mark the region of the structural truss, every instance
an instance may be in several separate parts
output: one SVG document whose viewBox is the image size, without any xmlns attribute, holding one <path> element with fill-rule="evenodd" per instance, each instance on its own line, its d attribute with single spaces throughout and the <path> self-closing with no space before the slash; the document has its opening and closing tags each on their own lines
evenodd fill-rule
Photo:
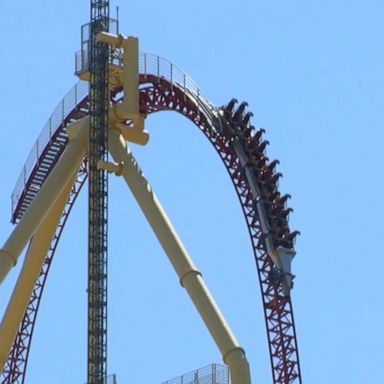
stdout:
<svg viewBox="0 0 384 384">
<path fill-rule="evenodd" d="M 260 287 L 268 341 L 273 384 L 301 383 L 301 377 L 297 344 L 291 297 L 286 291 L 282 283 L 282 276 L 267 251 L 267 238 L 277 246 L 282 246 L 293 251 L 294 236 L 298 233 L 290 231 L 287 219 L 290 209 L 286 207 L 287 196 L 280 195 L 277 183 L 280 174 L 275 172 L 276 161 L 270 161 L 265 153 L 266 141 L 262 139 L 263 130 L 256 130 L 250 123 L 251 113 L 245 111 L 247 103 L 242 103 L 235 109 L 235 99 L 222 107 L 215 107 L 206 99 L 189 77 L 165 60 L 153 55 L 142 55 L 140 59 L 140 112 L 146 116 L 162 111 L 174 111 L 181 114 L 193 123 L 208 139 L 220 157 L 232 181 L 238 196 L 251 240 Z M 70 101 L 64 100 L 58 110 L 66 111 L 56 124 L 49 123 L 40 137 L 37 145 L 39 149 L 24 169 L 13 196 L 13 223 L 18 222 L 36 193 L 37 187 L 41 185 L 59 158 L 66 144 L 66 126 L 89 113 L 89 100 L 87 94 L 80 91 L 84 86 L 80 83 L 69 94 Z M 71 195 L 42 270 L 9 357 L 7 365 L 0 379 L 1 384 L 24 383 L 28 356 L 31 346 L 34 325 L 45 282 L 55 251 L 65 221 L 87 176 L 87 162 L 80 170 L 76 184 Z M 111 95 L 111 103 L 119 103 L 121 99 L 121 89 L 115 88 Z M 266 222 L 269 230 L 265 231 Z"/>
</svg>

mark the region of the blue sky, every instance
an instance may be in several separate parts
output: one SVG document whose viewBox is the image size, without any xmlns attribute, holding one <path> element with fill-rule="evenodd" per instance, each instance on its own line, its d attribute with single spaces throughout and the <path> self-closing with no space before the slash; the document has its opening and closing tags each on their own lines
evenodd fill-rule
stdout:
<svg viewBox="0 0 384 384">
<path fill-rule="evenodd" d="M 293 270 L 296 275 L 293 299 L 303 377 L 306 383 L 381 383 L 384 339 L 380 324 L 383 316 L 382 276 L 384 264 L 381 242 L 383 238 L 382 165 L 384 78 L 383 74 L 384 6 L 381 1 L 292 1 L 258 2 L 247 0 L 226 2 L 196 0 L 187 4 L 166 0 L 161 2 L 112 2 L 112 9 L 120 4 L 121 32 L 140 37 L 141 51 L 163 56 L 187 72 L 215 105 L 222 105 L 233 97 L 247 101 L 254 114 L 253 125 L 264 127 L 269 141 L 268 156 L 280 159 L 281 191 L 292 194 L 290 226 L 303 234 L 297 242 Z M 179 116 L 168 112 L 147 118 L 147 127 L 151 134 L 150 143 L 144 148 L 133 148 L 145 172 L 241 344 L 246 349 L 251 366 L 253 383 L 271 382 L 266 340 L 256 273 L 245 225 L 233 188 L 217 155 L 196 128 Z M 158 383 L 212 362 L 222 362 L 218 352 L 122 180 L 115 177 L 110 180 L 110 265 L 109 372 L 117 374 L 119 383 Z M 37 0 L 33 2 L 0 2 L 0 31 L 3 41 L 0 59 L 2 134 L 0 205 L 0 244 L 10 233 L 10 194 L 31 147 L 55 106 L 75 82 L 73 53 L 80 48 L 80 26 L 89 19 L 88 2 L 52 2 Z M 56 255 L 39 315 L 29 365 L 27 383 L 84 383 L 86 376 L 86 261 L 87 228 L 86 194 L 84 190 L 69 221 Z M 16 267 L 0 290 L 0 312 L 4 307 L 18 271 Z"/>
</svg>

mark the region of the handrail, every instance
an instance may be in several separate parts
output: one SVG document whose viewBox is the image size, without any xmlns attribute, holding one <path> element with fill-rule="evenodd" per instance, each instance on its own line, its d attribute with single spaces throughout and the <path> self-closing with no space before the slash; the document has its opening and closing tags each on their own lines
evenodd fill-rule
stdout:
<svg viewBox="0 0 384 384">
<path fill-rule="evenodd" d="M 19 200 L 26 184 L 31 175 L 33 169 L 36 163 L 39 159 L 47 145 L 52 139 L 58 128 L 63 124 L 66 117 L 88 93 L 88 83 L 84 81 L 79 81 L 76 85 L 72 87 L 62 100 L 58 104 L 50 117 L 44 126 L 30 152 L 19 176 L 11 196 L 12 206 L 12 213 L 16 208 Z"/>
<path fill-rule="evenodd" d="M 12 209 L 13 214 L 36 164 L 59 127 L 63 125 L 70 112 L 76 107 L 78 103 L 86 97 L 88 93 L 88 82 L 84 81 L 79 81 L 66 95 L 58 104 L 42 130 L 37 140 L 31 150 L 11 195 Z M 158 78 L 158 81 L 165 80 L 172 86 L 179 88 L 187 96 L 200 107 L 209 118 L 215 113 L 216 109 L 204 96 L 194 81 L 186 74 L 176 66 L 167 60 L 159 56 L 142 52 L 139 59 L 139 71 L 142 76 L 154 76 Z M 88 53 L 83 50 L 76 53 L 76 73 L 80 73 L 88 70 Z M 112 64 L 118 65 L 122 65 L 118 50 L 114 50 L 112 57 Z"/>
<path fill-rule="evenodd" d="M 201 368 L 187 373 L 172 379 L 165 381 L 160 384 L 230 384 L 230 377 L 228 367 L 220 364 L 212 364 Z"/>
<path fill-rule="evenodd" d="M 184 94 L 189 95 L 191 99 L 208 111 L 212 112 L 216 109 L 213 105 L 202 93 L 195 82 L 184 72 L 176 66 L 167 60 L 159 56 L 146 53 L 140 54 L 139 65 L 140 74 L 145 75 L 155 75 L 159 80 L 163 79 L 168 81 L 173 86 L 180 88 Z"/>
</svg>

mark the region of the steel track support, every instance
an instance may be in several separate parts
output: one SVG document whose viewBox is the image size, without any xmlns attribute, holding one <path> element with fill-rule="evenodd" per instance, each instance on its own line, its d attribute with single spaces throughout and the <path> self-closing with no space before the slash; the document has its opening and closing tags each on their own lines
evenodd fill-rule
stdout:
<svg viewBox="0 0 384 384">
<path fill-rule="evenodd" d="M 161 245 L 180 280 L 180 284 L 185 288 L 194 305 L 220 351 L 224 361 L 230 369 L 232 384 L 250 384 L 251 382 L 249 366 L 244 349 L 240 346 L 225 320 L 202 278 L 201 273 L 197 270 L 149 184 L 127 146 L 124 137 L 118 129 L 111 129 L 109 146 L 112 156 L 117 163 L 116 168 L 116 173 L 122 175 Z"/>
</svg>

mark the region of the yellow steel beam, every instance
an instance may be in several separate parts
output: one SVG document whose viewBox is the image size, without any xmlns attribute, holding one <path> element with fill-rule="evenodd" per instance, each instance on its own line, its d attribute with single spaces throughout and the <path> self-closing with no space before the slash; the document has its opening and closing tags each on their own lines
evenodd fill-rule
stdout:
<svg viewBox="0 0 384 384">
<path fill-rule="evenodd" d="M 173 266 L 179 277 L 181 285 L 185 288 L 222 354 L 224 361 L 230 368 L 232 384 L 250 384 L 250 375 L 249 366 L 243 349 L 236 340 L 204 282 L 200 272 L 197 270 L 177 234 L 152 190 L 127 146 L 123 136 L 118 129 L 111 129 L 109 135 L 109 149 L 114 160 L 120 165 L 122 174 L 125 180 Z"/>
<path fill-rule="evenodd" d="M 52 171 L 20 221 L 14 229 L 3 246 L 0 250 L 0 285 L 14 265 L 15 265 L 20 254 L 39 226 L 54 203 L 69 179 L 71 179 L 76 172 L 87 150 L 88 133 L 89 129 L 80 129 L 85 126 L 89 126 L 89 118 L 85 117 L 80 121 L 67 128 L 69 138 L 69 142 L 61 158 Z"/>
<path fill-rule="evenodd" d="M 140 140 L 140 144 L 145 144 L 148 140 L 148 133 L 144 131 L 144 115 L 140 114 L 139 107 L 139 41 L 137 37 L 130 36 L 126 38 L 123 34 L 115 35 L 105 32 L 100 32 L 96 38 L 98 42 L 104 43 L 116 48 L 122 48 L 123 52 L 123 71 L 122 75 L 123 81 L 123 89 L 124 95 L 122 103 L 117 104 L 114 108 L 115 117 L 120 121 L 129 119 L 133 121 L 133 127 L 143 136 Z"/>
<path fill-rule="evenodd" d="M 26 256 L 16 284 L 0 324 L 0 373 L 1 373 L 8 358 L 9 353 L 28 304 L 32 292 L 49 248 L 56 229 L 74 183 L 77 173 L 67 181 L 67 182 L 43 220 L 33 237 Z"/>
</svg>

